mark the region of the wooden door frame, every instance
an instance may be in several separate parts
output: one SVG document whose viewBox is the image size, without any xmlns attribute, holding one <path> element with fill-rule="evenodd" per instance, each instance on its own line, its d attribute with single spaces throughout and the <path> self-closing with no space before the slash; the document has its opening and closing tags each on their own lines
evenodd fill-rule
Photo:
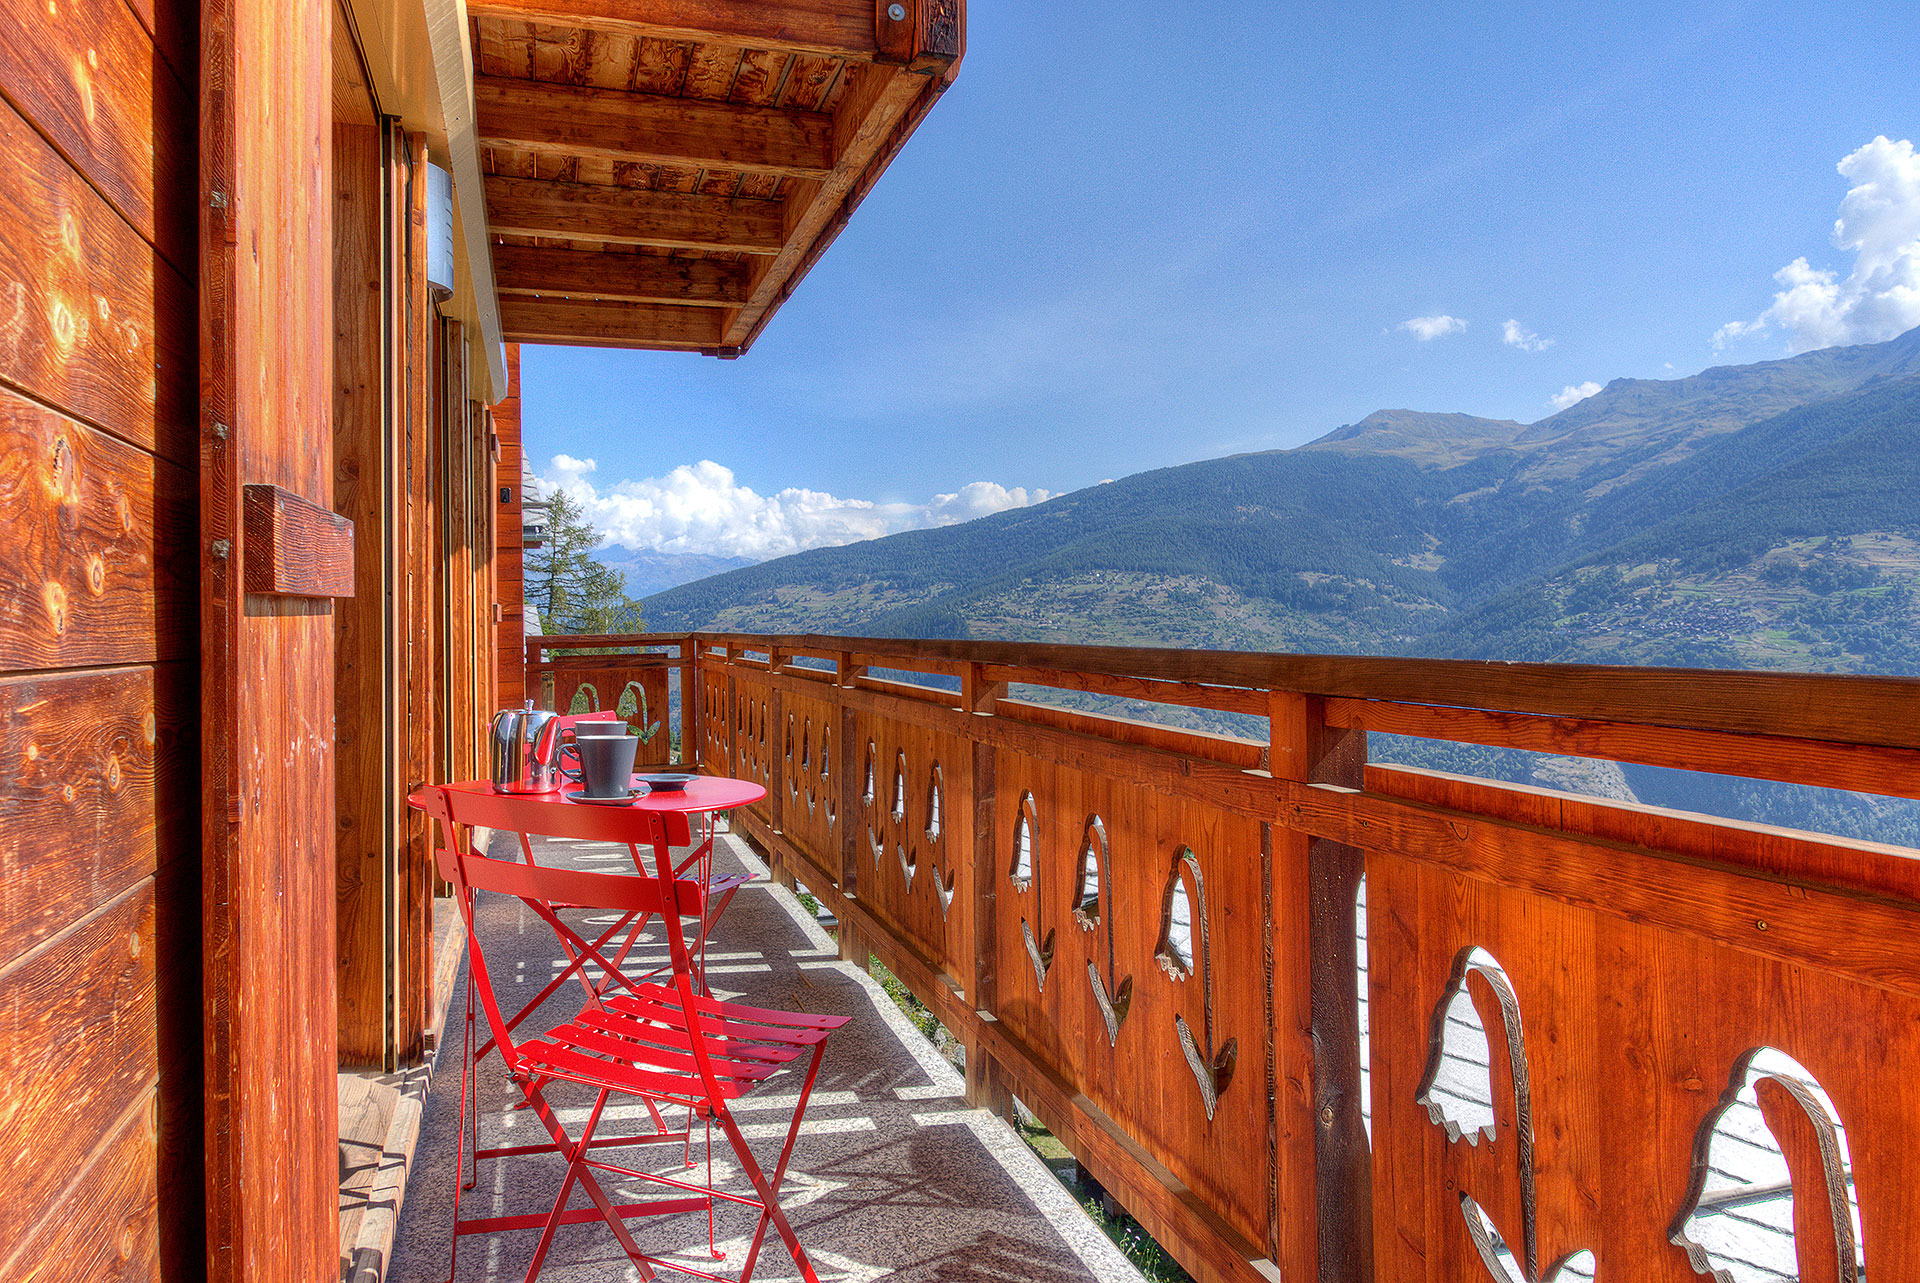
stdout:
<svg viewBox="0 0 1920 1283">
<path fill-rule="evenodd" d="M 200 7 L 199 160 L 200 595 L 202 762 L 202 914 L 207 1272 L 212 1280 L 324 1280 L 338 1275 L 334 897 L 333 643 L 327 585 L 255 578 L 265 539 L 250 538 L 245 513 L 249 486 L 277 486 L 294 510 L 322 520 L 330 507 L 331 251 L 331 0 L 202 0 Z"/>
</svg>

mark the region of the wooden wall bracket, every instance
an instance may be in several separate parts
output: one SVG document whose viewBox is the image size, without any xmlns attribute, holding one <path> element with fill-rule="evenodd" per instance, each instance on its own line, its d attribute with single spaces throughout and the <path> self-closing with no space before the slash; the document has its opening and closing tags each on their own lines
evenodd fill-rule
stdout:
<svg viewBox="0 0 1920 1283">
<path fill-rule="evenodd" d="M 308 597 L 339 598 L 354 596 L 353 521 L 273 484 L 249 484 L 244 487 L 244 586 L 247 593 Z"/>
</svg>

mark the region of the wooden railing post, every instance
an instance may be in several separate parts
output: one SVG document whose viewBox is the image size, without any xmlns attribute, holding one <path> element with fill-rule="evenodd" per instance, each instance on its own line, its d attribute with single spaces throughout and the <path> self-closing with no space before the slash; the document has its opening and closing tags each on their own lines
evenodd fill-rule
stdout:
<svg viewBox="0 0 1920 1283">
<path fill-rule="evenodd" d="M 681 692 L 679 765 L 685 770 L 697 770 L 699 758 L 700 715 L 701 692 L 698 671 L 698 644 L 694 638 L 688 637 L 680 641 L 680 686 Z"/>
<path fill-rule="evenodd" d="M 720 658 L 726 673 L 726 680 L 721 709 L 725 750 L 725 774 L 736 779 L 739 775 L 736 743 L 737 703 L 736 682 L 732 666 L 733 648 L 730 643 L 722 646 Z"/>
<path fill-rule="evenodd" d="M 857 894 L 858 878 L 857 812 L 859 805 L 859 765 L 862 759 L 857 740 L 856 714 L 844 694 L 853 687 L 857 671 L 852 651 L 837 652 L 833 699 L 837 713 L 832 764 L 836 771 L 839 887 L 842 895 L 852 898 Z"/>
<path fill-rule="evenodd" d="M 1366 868 L 1363 850 L 1267 825 L 1270 867 L 1277 867 L 1281 842 L 1305 842 L 1312 1054 L 1318 1279 L 1323 1283 L 1371 1283 L 1373 1272 L 1373 1226 L 1370 1149 L 1363 1116 L 1356 923 L 1357 893 Z M 1324 699 L 1276 690 L 1271 697 L 1270 771 L 1276 779 L 1361 788 L 1366 762 L 1366 733 L 1328 727 Z M 1268 1251 L 1276 1259 L 1286 1259 L 1279 1241 L 1283 1233 L 1277 1206 L 1270 1222 Z M 1268 966 L 1269 985 L 1276 971 Z"/>
<path fill-rule="evenodd" d="M 995 749 L 989 742 L 973 740 L 969 780 L 973 841 L 973 912 L 972 967 L 967 983 L 969 1004 L 981 1021 L 990 1022 L 997 1018 L 997 958 L 996 895 L 999 865 L 995 797 Z M 1005 1117 L 1011 1113 L 1011 1097 L 986 1048 L 985 1041 L 976 1036 L 966 1044 L 966 1091 L 969 1104 Z M 1006 683 L 986 681 L 984 664 L 970 662 L 962 673 L 962 709 L 977 717 L 993 717 L 995 702 L 1007 692 Z"/>
<path fill-rule="evenodd" d="M 768 746 L 770 803 L 767 819 L 773 833 L 783 833 L 786 828 L 787 776 L 788 766 L 787 755 L 791 748 L 791 737 L 787 723 L 782 692 L 777 684 L 768 683 L 768 717 L 772 727 Z M 771 846 L 769 853 L 776 881 L 791 889 L 794 875 Z M 768 646 L 768 674 L 775 677 L 784 670 L 785 654 L 778 646 Z"/>
</svg>

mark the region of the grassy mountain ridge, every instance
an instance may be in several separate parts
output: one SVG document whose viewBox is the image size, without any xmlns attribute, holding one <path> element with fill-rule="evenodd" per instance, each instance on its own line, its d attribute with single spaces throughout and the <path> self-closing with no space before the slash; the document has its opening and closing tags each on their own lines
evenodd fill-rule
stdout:
<svg viewBox="0 0 1920 1283">
<path fill-rule="evenodd" d="M 1920 399 L 1920 329 L 1883 344 L 1833 349 L 1669 381 L 1625 380 L 1532 426 L 1462 415 L 1384 410 L 1297 449 L 1243 455 L 1151 471 L 973 522 L 792 556 L 681 586 L 646 601 L 654 627 L 1002 637 L 1237 648 L 1609 658 L 1630 662 L 1751 662 L 1821 667 L 1912 662 L 1897 645 L 1856 646 L 1874 608 L 1895 609 L 1920 569 L 1904 553 L 1916 491 L 1912 426 Z M 1743 626 L 1768 644 L 1746 643 L 1713 621 L 1727 612 L 1714 599 L 1749 584 L 1765 584 Z M 1655 621 L 1622 644 L 1638 600 Z M 1614 597 L 1609 566 L 1640 595 Z M 1591 630 L 1567 607 L 1590 602 Z"/>
</svg>

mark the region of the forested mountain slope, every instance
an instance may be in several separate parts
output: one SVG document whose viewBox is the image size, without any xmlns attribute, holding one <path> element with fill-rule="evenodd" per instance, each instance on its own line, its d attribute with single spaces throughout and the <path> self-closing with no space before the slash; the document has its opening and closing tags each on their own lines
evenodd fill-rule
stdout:
<svg viewBox="0 0 1920 1283">
<path fill-rule="evenodd" d="M 1239 456 L 1147 472 L 975 522 L 792 556 L 682 586 L 647 600 L 649 626 L 1012 638 L 1188 646 L 1920 670 L 1920 652 L 1900 641 L 1920 569 L 1914 426 L 1920 407 L 1920 329 L 1884 344 L 1833 349 L 1669 381 L 1625 380 L 1533 426 L 1459 415 L 1386 410 L 1298 449 Z"/>
</svg>

